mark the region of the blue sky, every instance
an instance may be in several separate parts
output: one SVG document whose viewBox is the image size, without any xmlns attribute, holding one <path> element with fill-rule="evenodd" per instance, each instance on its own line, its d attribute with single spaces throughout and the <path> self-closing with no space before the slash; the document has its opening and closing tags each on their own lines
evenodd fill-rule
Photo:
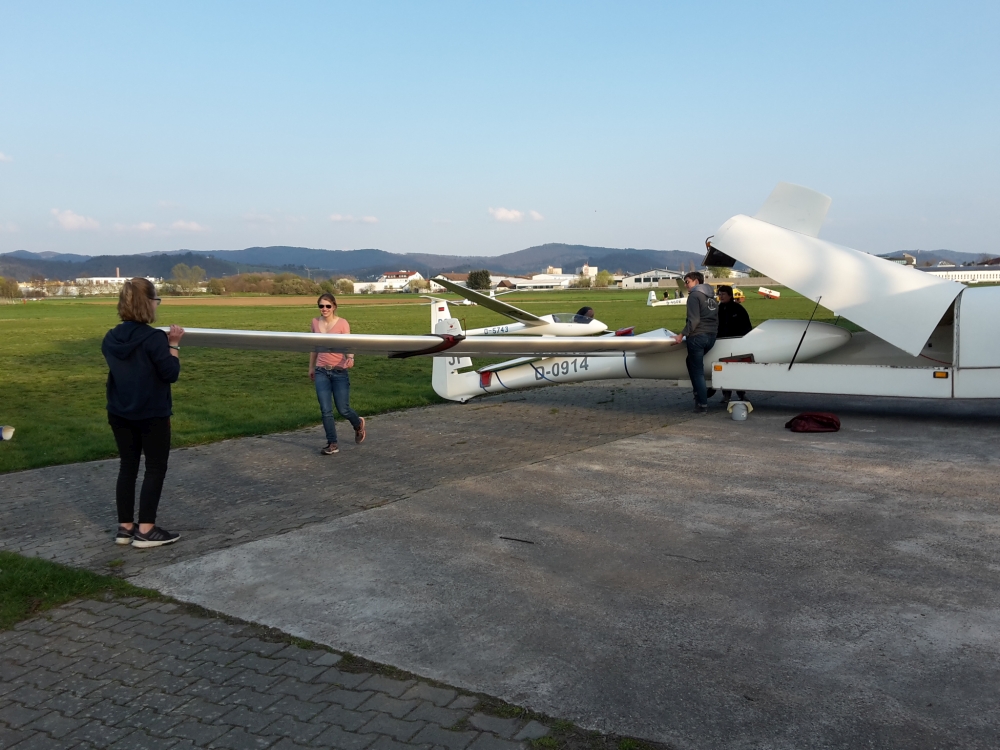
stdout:
<svg viewBox="0 0 1000 750">
<path fill-rule="evenodd" d="M 872 252 L 939 248 L 1000 254 L 992 232 L 1000 203 L 1000 3 L 986 3 L 265 3 L 0 3 L 0 249 L 119 254 L 188 248 L 205 250 L 279 244 L 338 249 L 376 247 L 395 252 L 495 255 L 546 242 L 700 251 L 704 239 L 732 214 L 755 212 L 778 180 L 803 184 L 833 196 L 824 238 Z"/>
</svg>

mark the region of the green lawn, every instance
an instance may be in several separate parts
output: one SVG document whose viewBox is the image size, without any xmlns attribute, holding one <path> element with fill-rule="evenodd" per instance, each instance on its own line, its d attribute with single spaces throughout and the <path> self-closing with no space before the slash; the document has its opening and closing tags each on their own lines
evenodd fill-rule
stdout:
<svg viewBox="0 0 1000 750">
<path fill-rule="evenodd" d="M 0 306 L 0 422 L 17 428 L 13 441 L 0 443 L 0 473 L 115 456 L 114 442 L 106 421 L 104 386 L 107 369 L 99 348 L 105 332 L 118 322 L 111 301 L 48 300 L 26 304 Z M 237 436 L 271 433 L 319 423 L 319 411 L 312 385 L 307 376 L 307 356 L 300 354 L 200 349 L 182 348 L 182 374 L 174 389 L 173 445 L 191 445 Z M 423 357 L 401 360 L 360 356 L 352 373 L 352 405 L 362 416 L 439 402 L 430 385 L 431 360 Z M 613 328 L 635 325 L 638 333 L 663 326 L 677 331 L 683 326 L 684 307 L 645 307 L 645 292 L 582 290 L 556 292 L 516 293 L 504 299 L 534 313 L 573 312 L 587 303 L 595 308 L 598 318 Z M 307 331 L 316 309 L 311 305 L 296 306 L 246 306 L 172 305 L 168 297 L 160 308 L 158 325 L 293 331 Z M 356 333 L 427 333 L 430 329 L 428 307 L 409 295 L 397 295 L 395 305 L 383 296 L 370 300 L 352 298 L 340 308 Z M 781 301 L 770 301 L 750 295 L 745 304 L 755 324 L 772 317 L 807 318 L 812 311 L 812 303 L 783 288 Z M 503 317 L 479 307 L 454 306 L 451 310 L 471 328 L 503 322 Z M 821 309 L 816 319 L 831 321 L 831 313 Z"/>
<path fill-rule="evenodd" d="M 91 598 L 105 593 L 117 596 L 159 596 L 156 592 L 138 588 L 115 577 L 98 575 L 84 570 L 79 570 L 36 558 L 28 558 L 0 550 L 0 630 L 7 629 L 15 623 L 32 615 L 78 598 Z"/>
</svg>

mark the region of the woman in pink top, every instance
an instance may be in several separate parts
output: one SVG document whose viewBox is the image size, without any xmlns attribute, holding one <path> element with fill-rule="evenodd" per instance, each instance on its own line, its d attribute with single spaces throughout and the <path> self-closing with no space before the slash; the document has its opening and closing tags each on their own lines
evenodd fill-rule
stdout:
<svg viewBox="0 0 1000 750">
<path fill-rule="evenodd" d="M 354 354 L 326 353 L 312 352 L 310 356 L 309 376 L 314 382 L 320 406 L 327 444 L 320 452 L 326 456 L 339 453 L 333 409 L 334 403 L 338 412 L 351 423 L 355 431 L 355 441 L 360 444 L 366 439 L 365 420 L 357 415 L 349 405 L 350 384 L 348 370 L 354 363 Z M 313 333 L 350 334 L 350 327 L 347 321 L 337 315 L 337 304 L 333 294 L 323 293 L 317 301 L 321 316 L 312 320 L 311 329 Z"/>
</svg>

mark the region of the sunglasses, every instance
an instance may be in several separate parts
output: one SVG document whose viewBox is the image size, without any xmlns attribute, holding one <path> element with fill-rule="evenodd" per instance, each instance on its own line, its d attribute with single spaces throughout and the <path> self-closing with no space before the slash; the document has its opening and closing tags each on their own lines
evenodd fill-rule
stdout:
<svg viewBox="0 0 1000 750">
<path fill-rule="evenodd" d="M 162 301 L 162 299 L 158 297 L 154 297 L 153 299 L 156 303 L 158 307 L 161 303 Z"/>
<path fill-rule="evenodd" d="M 318 304 L 319 309 L 332 309 L 335 305 L 327 304 Z"/>
</svg>

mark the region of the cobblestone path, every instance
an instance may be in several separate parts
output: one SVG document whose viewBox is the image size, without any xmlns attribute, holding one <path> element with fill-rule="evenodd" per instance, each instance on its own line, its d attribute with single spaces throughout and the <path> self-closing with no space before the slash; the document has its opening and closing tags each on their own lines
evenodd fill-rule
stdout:
<svg viewBox="0 0 1000 750">
<path fill-rule="evenodd" d="M 475 712 L 478 698 L 415 680 L 398 681 L 376 674 L 338 670 L 341 657 L 323 649 L 311 649 L 260 639 L 249 626 L 188 614 L 175 604 L 137 599 L 107 601 L 79 600 L 0 632 L 0 748 L 88 748 L 327 748 L 389 750 L 408 748 L 445 748 L 449 750 L 513 750 L 547 733 L 547 728 L 535 721 L 506 719 Z"/>
</svg>

